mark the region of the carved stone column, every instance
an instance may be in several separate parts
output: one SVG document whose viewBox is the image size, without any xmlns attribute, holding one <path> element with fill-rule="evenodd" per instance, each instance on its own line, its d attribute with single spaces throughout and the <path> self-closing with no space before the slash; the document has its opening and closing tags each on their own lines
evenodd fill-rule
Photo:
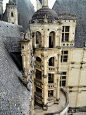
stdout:
<svg viewBox="0 0 86 115">
<path fill-rule="evenodd" d="M 47 105 L 48 97 L 48 81 L 47 68 L 47 58 L 44 58 L 44 62 L 43 60 L 44 64 L 44 69 L 43 82 L 43 93 L 44 103 L 43 101 L 44 105 L 43 103 L 43 109 L 46 110 L 48 109 Z"/>
</svg>

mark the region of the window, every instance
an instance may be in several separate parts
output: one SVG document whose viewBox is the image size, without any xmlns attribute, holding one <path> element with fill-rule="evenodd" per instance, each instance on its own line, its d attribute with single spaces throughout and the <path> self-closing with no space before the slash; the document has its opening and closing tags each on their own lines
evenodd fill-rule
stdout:
<svg viewBox="0 0 86 115">
<path fill-rule="evenodd" d="M 54 48 L 55 46 L 55 32 L 51 31 L 53 32 L 50 32 L 49 37 L 49 48 Z"/>
<path fill-rule="evenodd" d="M 41 44 L 41 33 L 37 31 L 36 34 L 36 44 L 42 45 Z"/>
<path fill-rule="evenodd" d="M 62 42 L 68 42 L 69 40 L 69 26 L 63 26 L 62 29 Z"/>
<path fill-rule="evenodd" d="M 61 86 L 65 87 L 66 85 L 66 72 L 62 72 L 60 78 L 60 86 Z"/>
<path fill-rule="evenodd" d="M 15 17 L 13 15 L 13 12 L 11 12 L 11 17 Z"/>
<path fill-rule="evenodd" d="M 68 51 L 62 51 L 61 56 L 61 62 L 67 62 L 68 60 Z"/>
</svg>

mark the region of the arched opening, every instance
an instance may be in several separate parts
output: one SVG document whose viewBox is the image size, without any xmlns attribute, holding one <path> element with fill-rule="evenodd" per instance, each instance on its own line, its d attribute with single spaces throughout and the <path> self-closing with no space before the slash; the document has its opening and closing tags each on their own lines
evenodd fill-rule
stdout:
<svg viewBox="0 0 86 115">
<path fill-rule="evenodd" d="M 49 48 L 54 48 L 55 46 L 55 32 L 51 31 L 53 32 L 50 32 L 49 37 Z"/>
<path fill-rule="evenodd" d="M 54 57 L 51 57 L 49 60 L 49 66 L 54 66 Z"/>
<path fill-rule="evenodd" d="M 36 61 L 41 62 L 41 58 L 37 57 L 36 56 Z"/>
<path fill-rule="evenodd" d="M 40 44 L 38 45 L 41 46 L 41 33 L 37 31 L 36 34 L 36 44 Z"/>
<path fill-rule="evenodd" d="M 11 17 L 14 17 L 14 15 L 12 11 L 11 13 Z"/>
</svg>

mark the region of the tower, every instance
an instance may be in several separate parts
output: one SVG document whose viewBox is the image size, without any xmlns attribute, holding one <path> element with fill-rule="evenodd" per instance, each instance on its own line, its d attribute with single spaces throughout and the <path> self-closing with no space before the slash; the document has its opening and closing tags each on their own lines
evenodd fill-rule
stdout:
<svg viewBox="0 0 86 115">
<path fill-rule="evenodd" d="M 6 4 L 7 17 L 7 21 L 10 23 L 12 23 L 18 25 L 18 14 L 17 5 L 11 0 L 8 1 L 10 2 Z"/>
<path fill-rule="evenodd" d="M 38 111 L 35 111 L 36 115 L 40 114 L 44 115 L 46 113 L 50 114 L 49 107 L 51 107 L 53 104 L 53 108 L 57 106 L 60 102 L 61 98 L 60 97 L 60 86 L 59 88 L 60 80 L 60 72 L 61 48 L 60 49 L 61 45 L 62 27 L 62 24 L 57 15 L 56 12 L 51 9 L 49 9 L 48 4 L 48 0 L 42 0 L 43 4 L 42 8 L 37 11 L 33 16 L 30 22 L 30 28 L 33 34 L 32 39 L 33 39 L 34 57 L 34 81 L 33 79 L 34 83 L 33 91 L 34 93 L 34 100 L 35 104 L 40 106 L 41 108 L 42 106 L 43 112 L 37 113 L 36 112 Z M 66 115 L 67 109 L 66 107 L 66 111 L 61 115 Z M 55 111 L 50 113 L 58 112 L 56 111 L 58 110 L 53 110 Z M 36 108 L 37 110 L 37 107 Z M 44 112 L 45 111 L 47 112 Z"/>
<path fill-rule="evenodd" d="M 1 15 L 3 14 L 3 0 L 0 0 L 0 17 L 1 19 Z"/>
<path fill-rule="evenodd" d="M 66 92 L 62 87 L 61 89 L 59 83 L 60 85 L 61 66 L 60 68 L 61 63 L 61 59 L 62 49 L 61 45 L 62 39 L 62 23 L 60 19 L 59 21 L 59 17 L 56 12 L 48 7 L 48 0 L 43 0 L 43 5 L 41 9 L 37 10 L 30 21 L 30 35 L 29 33 L 32 43 L 33 50 L 34 56 L 34 71 L 32 79 L 33 88 L 32 97 L 32 114 L 30 115 L 33 115 L 35 111 L 35 115 L 48 115 L 52 114 L 61 115 L 67 115 L 67 112 L 69 104 L 68 96 Z M 23 40 L 23 43 L 20 45 L 25 47 L 25 52 L 24 49 L 22 51 L 23 63 L 24 68 L 29 71 L 28 69 L 29 65 L 29 60 L 30 54 L 26 48 L 28 48 L 28 44 L 27 41 Z M 27 81 L 26 73 L 28 73 L 25 70 L 25 76 L 26 80 L 24 81 Z M 42 109 L 39 109 L 39 107 L 42 107 Z M 62 99 L 62 103 L 60 103 L 61 101 Z M 63 107 L 63 108 L 60 107 L 64 106 Z M 28 36 L 28 31 L 27 34 Z M 35 108 L 36 106 L 36 110 Z M 25 53 L 26 52 L 28 53 Z M 64 57 L 65 59 L 65 56 Z"/>
</svg>

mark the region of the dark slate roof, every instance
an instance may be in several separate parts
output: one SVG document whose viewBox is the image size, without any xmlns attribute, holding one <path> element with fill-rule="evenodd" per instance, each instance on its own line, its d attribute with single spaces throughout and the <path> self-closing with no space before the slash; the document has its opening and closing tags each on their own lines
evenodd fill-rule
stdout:
<svg viewBox="0 0 86 115">
<path fill-rule="evenodd" d="M 27 29 L 29 26 L 29 19 L 30 21 L 32 17 L 35 12 L 34 8 L 30 0 L 13 0 L 13 2 L 15 2 L 17 4 L 18 8 L 18 14 L 19 20 L 18 18 L 19 22 L 19 25 L 22 25 L 24 29 Z"/>
<path fill-rule="evenodd" d="M 9 52 L 20 52 L 20 45 L 18 41 L 19 40 L 21 39 L 21 32 L 22 32 L 25 30 L 21 27 L 23 26 L 20 26 L 6 22 L 2 21 L 0 21 L 0 36 L 4 38 L 3 41 L 5 45 L 6 43 L 6 48 L 7 48 Z"/>
<path fill-rule="evenodd" d="M 22 78 L 22 74 L 21 73 L 18 69 L 16 65 L 12 59 L 10 55 L 9 50 L 10 45 L 14 43 L 12 42 L 17 43 L 15 42 L 18 36 L 20 39 L 20 32 L 22 29 L 22 27 L 11 24 L 5 22 L 1 22 L 0 20 L 0 115 L 29 115 L 30 105 L 30 93 L 23 84 L 22 84 L 20 79 Z M 14 41 L 12 40 L 13 38 L 14 40 Z M 9 47 L 8 46 L 9 44 Z"/>
<path fill-rule="evenodd" d="M 47 22 L 51 22 L 55 20 L 58 20 L 58 16 L 56 12 L 53 10 L 47 7 L 43 6 L 41 9 L 37 10 L 37 13 L 36 11 L 32 18 L 31 22 L 35 22 L 37 20 L 39 22 L 43 22 L 45 18 L 49 21 Z"/>
<path fill-rule="evenodd" d="M 54 3 L 53 10 L 55 10 L 59 16 L 59 14 L 65 14 L 63 13 L 70 14 L 68 13 L 72 14 L 76 14 L 77 22 L 76 29 L 75 38 L 76 46 L 79 47 L 84 47 L 84 46 L 86 39 L 86 0 L 56 0 L 55 5 Z"/>
</svg>

